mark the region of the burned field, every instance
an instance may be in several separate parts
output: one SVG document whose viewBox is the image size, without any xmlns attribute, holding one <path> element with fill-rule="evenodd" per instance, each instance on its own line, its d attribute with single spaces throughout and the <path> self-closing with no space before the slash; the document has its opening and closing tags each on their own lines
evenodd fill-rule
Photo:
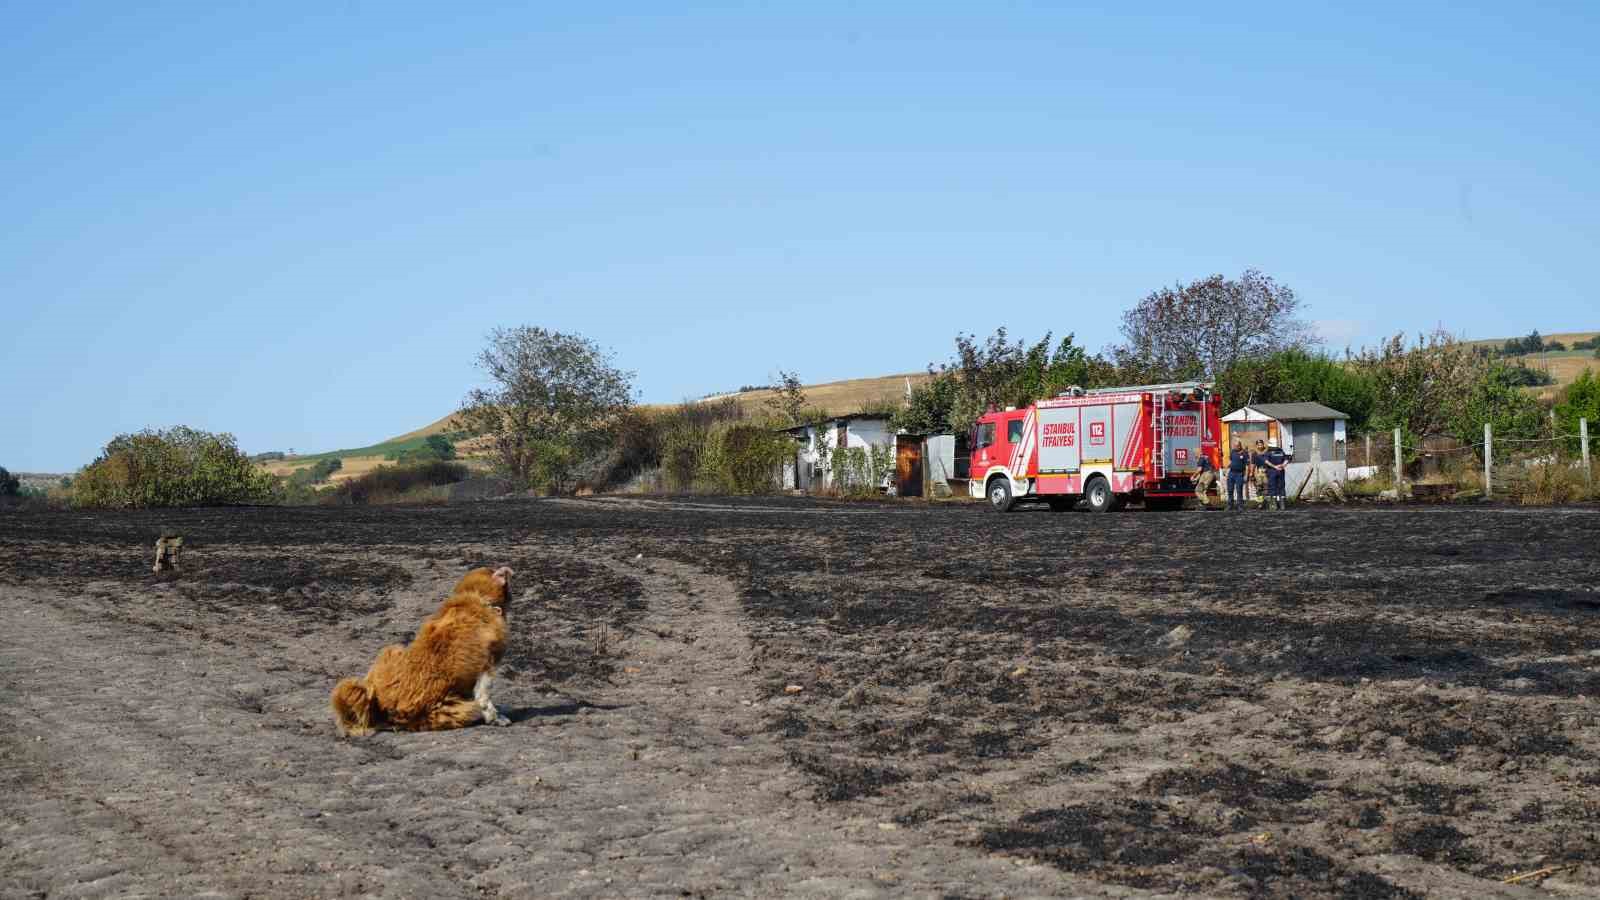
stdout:
<svg viewBox="0 0 1600 900">
<path fill-rule="evenodd" d="M 18 895 L 204 892 L 265 896 L 398 895 L 898 894 L 964 896 L 1202 894 L 1281 897 L 1525 896 L 1600 892 L 1600 733 L 1593 699 L 1600 682 L 1600 513 L 1501 509 L 1301 511 L 1241 515 L 1028 513 L 999 517 L 977 508 L 813 504 L 786 500 L 596 500 L 485 503 L 441 508 L 212 510 L 159 514 L 27 514 L 0 519 L 0 685 L 0 870 Z M 363 670 L 381 644 L 405 640 L 466 568 L 491 563 L 518 569 L 512 643 L 495 695 L 512 728 L 337 740 L 325 703 L 334 679 Z M 151 575 L 148 548 L 163 527 L 187 535 L 183 572 Z M 1502 879 L 1541 868 L 1550 874 L 1509 886 Z"/>
</svg>

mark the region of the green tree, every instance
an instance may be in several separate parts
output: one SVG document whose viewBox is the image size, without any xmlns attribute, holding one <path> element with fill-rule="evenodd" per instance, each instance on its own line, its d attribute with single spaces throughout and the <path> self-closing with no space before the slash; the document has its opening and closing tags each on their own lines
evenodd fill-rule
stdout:
<svg viewBox="0 0 1600 900">
<path fill-rule="evenodd" d="M 429 448 L 436 459 L 447 461 L 455 459 L 457 455 L 455 445 L 449 438 L 442 434 L 435 434 L 427 437 L 424 444 Z"/>
<path fill-rule="evenodd" d="M 214 434 L 181 426 L 162 431 L 149 430 L 118 436 L 106 445 L 100 456 L 72 481 L 71 500 L 78 506 L 131 508 L 148 507 L 209 506 L 264 502 L 272 497 L 272 479 L 258 470 L 229 434 Z"/>
<path fill-rule="evenodd" d="M 1526 440 L 1540 437 L 1545 419 L 1536 400 L 1524 390 L 1516 367 L 1497 360 L 1475 372 L 1452 413 L 1450 432 L 1460 440 L 1470 443 L 1481 439 L 1483 424 L 1491 425 L 1496 440 Z"/>
<path fill-rule="evenodd" d="M 1374 406 L 1374 386 L 1371 377 L 1358 368 L 1322 353 L 1298 349 L 1291 349 L 1261 358 L 1243 360 L 1223 372 L 1217 379 L 1218 390 L 1228 405 L 1235 407 L 1256 403 L 1316 401 L 1350 415 L 1350 427 L 1360 430 L 1365 428 Z"/>
<path fill-rule="evenodd" d="M 634 373 L 616 368 L 610 355 L 585 337 L 528 326 L 497 328 L 489 334 L 489 346 L 478 356 L 478 364 L 488 377 L 489 386 L 469 391 L 458 414 L 470 434 L 487 437 L 488 449 L 501 469 L 524 486 L 540 478 L 563 484 L 580 455 L 603 444 L 607 430 L 632 403 Z"/>
<path fill-rule="evenodd" d="M 1600 379 L 1593 370 L 1586 369 L 1562 391 L 1554 408 L 1558 432 L 1567 436 L 1566 445 L 1569 452 L 1576 453 L 1580 450 L 1579 429 L 1579 419 L 1587 419 L 1592 449 L 1596 440 L 1600 440 Z"/>
<path fill-rule="evenodd" d="M 768 389 L 773 393 L 762 401 L 782 427 L 791 427 L 802 423 L 807 407 L 807 400 L 802 383 L 797 373 L 779 369 L 779 378 Z"/>
<path fill-rule="evenodd" d="M 20 480 L 6 469 L 0 466 L 0 497 L 13 497 L 19 495 L 21 488 Z"/>
<path fill-rule="evenodd" d="M 898 427 L 924 432 L 947 429 L 964 432 L 990 407 L 1023 406 L 1057 394 L 1070 386 L 1095 387 L 1111 382 L 1117 375 L 1112 364 L 1074 344 L 1074 335 L 1068 334 L 1052 347 L 1052 335 L 1047 333 L 1036 342 L 1012 341 L 1002 326 L 981 342 L 973 335 L 962 333 L 955 337 L 955 353 L 951 360 L 929 370 L 934 376 L 931 382 L 913 389 L 902 416 L 897 418 Z"/>
</svg>

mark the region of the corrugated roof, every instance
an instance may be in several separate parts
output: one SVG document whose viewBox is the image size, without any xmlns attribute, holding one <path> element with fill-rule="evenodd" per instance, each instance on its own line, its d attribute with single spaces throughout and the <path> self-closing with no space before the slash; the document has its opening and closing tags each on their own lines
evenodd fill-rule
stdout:
<svg viewBox="0 0 1600 900">
<path fill-rule="evenodd" d="M 1299 402 L 1293 403 L 1253 404 L 1247 407 L 1268 417 L 1281 421 L 1313 420 L 1320 419 L 1348 419 L 1349 415 L 1316 402 Z"/>
</svg>

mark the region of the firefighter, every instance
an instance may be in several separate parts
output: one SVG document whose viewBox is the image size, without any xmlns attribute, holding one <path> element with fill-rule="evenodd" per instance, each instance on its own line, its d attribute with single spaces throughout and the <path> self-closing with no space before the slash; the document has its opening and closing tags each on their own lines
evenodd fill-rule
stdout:
<svg viewBox="0 0 1600 900">
<path fill-rule="evenodd" d="M 1264 508 L 1267 504 L 1267 468 L 1262 460 L 1267 447 L 1263 440 L 1258 439 L 1250 456 L 1249 479 L 1249 485 L 1253 501 Z"/>
<path fill-rule="evenodd" d="M 1266 504 L 1271 508 L 1275 503 L 1278 510 L 1286 509 L 1286 469 L 1289 459 L 1287 455 L 1280 447 L 1277 439 L 1271 439 L 1267 450 L 1261 456 L 1261 465 L 1266 471 Z"/>
<path fill-rule="evenodd" d="M 1199 470 L 1195 477 L 1195 494 L 1200 504 L 1199 508 L 1203 511 L 1211 508 L 1208 497 L 1210 489 L 1217 483 L 1216 468 L 1209 454 L 1202 450 L 1199 456 Z"/>
<path fill-rule="evenodd" d="M 1228 500 L 1227 509 L 1232 510 L 1243 510 L 1245 506 L 1245 482 L 1251 459 L 1250 455 L 1244 448 L 1242 441 L 1234 440 L 1229 457 L 1227 482 Z"/>
</svg>

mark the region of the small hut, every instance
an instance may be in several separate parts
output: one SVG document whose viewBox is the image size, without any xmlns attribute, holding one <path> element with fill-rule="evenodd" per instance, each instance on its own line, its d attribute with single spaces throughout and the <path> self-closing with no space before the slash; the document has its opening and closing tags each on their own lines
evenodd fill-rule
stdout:
<svg viewBox="0 0 1600 900">
<path fill-rule="evenodd" d="M 841 448 L 896 448 L 896 434 L 888 428 L 888 417 L 880 414 L 863 413 L 833 418 L 822 423 L 797 426 L 783 430 L 796 440 L 796 454 L 794 459 L 785 461 L 780 483 L 784 489 L 805 491 L 817 487 L 831 486 L 833 473 L 819 464 L 819 448 L 826 447 L 830 452 Z M 885 490 L 892 482 L 892 476 L 878 487 Z"/>
<path fill-rule="evenodd" d="M 1230 447 L 1235 439 L 1253 451 L 1256 442 L 1276 439 L 1291 459 L 1286 475 L 1286 487 L 1291 500 L 1303 491 L 1310 497 L 1330 483 L 1341 486 L 1347 478 L 1346 457 L 1346 423 L 1349 415 L 1316 402 L 1293 403 L 1251 404 L 1222 417 L 1223 447 Z"/>
</svg>

